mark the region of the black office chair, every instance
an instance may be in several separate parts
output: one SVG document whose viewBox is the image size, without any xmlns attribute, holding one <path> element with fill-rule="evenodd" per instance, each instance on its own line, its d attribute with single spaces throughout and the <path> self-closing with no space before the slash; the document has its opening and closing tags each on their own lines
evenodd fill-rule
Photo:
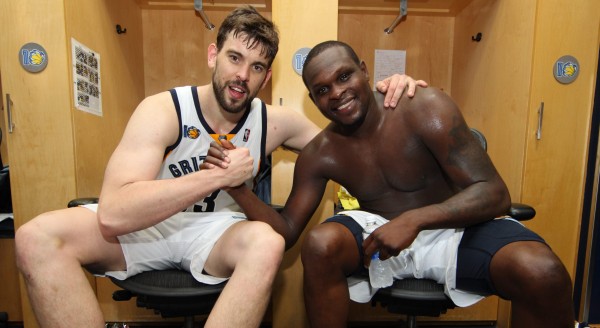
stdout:
<svg viewBox="0 0 600 328">
<path fill-rule="evenodd" d="M 408 278 L 410 279 L 395 280 L 392 286 L 381 289 L 376 293 L 371 302 L 373 306 L 379 304 L 390 312 L 393 313 L 406 315 L 407 319 L 406 323 L 406 327 L 411 328 L 417 328 L 417 316 L 438 317 L 449 309 L 456 308 L 455 304 L 448 298 L 444 292 L 444 285 L 428 279 L 422 279 Z M 519 221 L 524 221 L 532 219 L 536 213 L 532 207 L 524 204 L 516 203 L 512 203 L 508 215 Z M 474 136 L 481 144 L 484 149 L 487 150 L 487 141 L 483 134 L 479 131 L 472 128 L 471 130 Z M 368 280 L 368 277 L 361 277 L 359 279 Z M 340 210 L 340 206 L 338 203 L 336 210 Z"/>
<path fill-rule="evenodd" d="M 135 297 L 137 307 L 151 309 L 164 318 L 184 317 L 184 328 L 193 328 L 195 316 L 208 315 L 213 307 L 225 286 L 226 282 L 215 285 L 210 285 L 198 282 L 189 272 L 183 270 L 171 269 L 172 270 L 146 271 L 123 280 L 119 280 L 110 276 L 111 281 L 123 290 L 114 291 L 112 298 L 116 301 L 127 301 Z M 257 177 L 257 183 L 254 191 L 258 197 L 267 203 L 270 203 L 271 177 L 271 156 L 267 156 L 262 162 L 261 175 Z M 80 198 L 72 200 L 68 203 L 68 207 L 74 207 L 82 205 L 98 203 L 98 198 Z M 281 206 L 271 205 L 277 210 L 282 210 Z"/>
<path fill-rule="evenodd" d="M 111 281 L 122 289 L 114 292 L 112 298 L 116 301 L 127 301 L 135 297 L 137 307 L 151 309 L 164 318 L 184 317 L 183 328 L 194 328 L 194 317 L 209 314 L 221 292 L 225 286 L 226 282 L 215 285 L 209 285 L 196 281 L 190 273 L 182 270 L 172 269 L 173 270 L 149 271 L 140 273 L 124 280 L 120 280 L 110 277 Z M 98 198 L 78 198 L 69 202 L 67 207 L 75 207 L 81 205 L 98 203 Z"/>
</svg>

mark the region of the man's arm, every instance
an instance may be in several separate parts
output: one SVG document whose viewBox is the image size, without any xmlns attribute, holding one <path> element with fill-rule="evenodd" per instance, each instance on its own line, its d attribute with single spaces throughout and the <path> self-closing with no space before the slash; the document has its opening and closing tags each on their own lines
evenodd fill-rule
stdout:
<svg viewBox="0 0 600 328">
<path fill-rule="evenodd" d="M 317 150 L 312 143 L 302 151 L 297 160 L 294 172 L 293 186 L 289 197 L 281 213 L 276 212 L 273 208 L 263 202 L 244 184 L 238 187 L 226 189 L 241 207 L 249 220 L 266 222 L 276 231 L 283 236 L 286 242 L 286 249 L 293 246 L 308 223 L 320 203 L 324 193 L 328 179 L 321 174 L 323 164 Z M 230 148 L 229 142 L 224 142 L 226 148 Z M 214 170 L 229 170 L 216 167 Z"/>
<path fill-rule="evenodd" d="M 384 102 L 384 108 L 389 109 L 395 108 L 405 91 L 408 97 L 411 98 L 415 95 L 416 86 L 424 87 L 428 86 L 427 82 L 420 80 L 415 80 L 406 75 L 395 74 L 375 84 L 377 91 L 385 95 Z"/>
<path fill-rule="evenodd" d="M 366 240 L 363 246 L 368 256 L 380 248 L 381 259 L 391 255 L 396 255 L 403 249 L 409 246 L 420 231 L 433 229 L 465 227 L 485 221 L 506 213 L 511 202 L 507 187 L 499 175 L 486 152 L 473 136 L 460 111 L 451 99 L 441 91 L 433 89 L 423 89 L 419 98 L 413 99 L 416 107 L 411 107 L 411 120 L 410 125 L 428 149 L 432 152 L 448 179 L 459 191 L 443 202 L 407 211 L 380 228 Z"/>
<path fill-rule="evenodd" d="M 151 226 L 186 208 L 209 194 L 215 190 L 225 186 L 235 186 L 250 178 L 252 170 L 252 162 L 247 149 L 241 149 L 230 152 L 230 169 L 226 175 L 224 171 L 203 170 L 175 179 L 156 180 L 166 148 L 177 140 L 179 129 L 178 119 L 169 93 L 165 92 L 145 99 L 138 107 L 130 119 L 120 142 L 110 159 L 106 170 L 99 203 L 98 216 L 102 233 L 107 236 L 114 236 L 124 234 Z"/>
</svg>

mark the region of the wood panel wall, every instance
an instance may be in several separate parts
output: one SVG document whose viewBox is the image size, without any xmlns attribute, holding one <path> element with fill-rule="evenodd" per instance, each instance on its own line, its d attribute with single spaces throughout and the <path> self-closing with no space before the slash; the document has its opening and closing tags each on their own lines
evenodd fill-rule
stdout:
<svg viewBox="0 0 600 328">
<path fill-rule="evenodd" d="M 513 201 L 520 201 L 524 160 L 529 94 L 530 90 L 536 3 L 532 1 L 505 0 L 501 1 L 473 0 L 456 18 L 454 44 L 456 48 L 452 71 L 461 73 L 452 75 L 453 97 L 469 124 L 483 132 L 488 142 L 488 153 L 508 187 Z M 510 302 L 500 300 L 498 306 L 498 327 L 509 326 Z M 482 32 L 481 42 L 475 42 L 469 37 Z"/>
<path fill-rule="evenodd" d="M 374 55 L 375 49 L 397 50 L 406 50 L 406 74 L 426 81 L 432 86 L 436 86 L 451 94 L 452 60 L 453 62 L 454 17 L 408 15 L 394 30 L 392 34 L 384 34 L 384 29 L 389 26 L 397 15 L 367 14 L 339 14 L 338 39 L 347 43 L 352 46 L 362 60 L 364 60 L 372 77 L 374 73 Z"/>
<path fill-rule="evenodd" d="M 533 230 L 540 233 L 564 263 L 572 277 L 575 273 L 583 203 L 587 161 L 591 124 L 591 115 L 594 103 L 594 92 L 596 88 L 600 32 L 600 2 L 593 0 L 575 0 L 567 9 L 561 8 L 562 0 L 545 1 L 538 2 L 534 47 L 531 93 L 529 102 L 527 144 L 522 192 L 524 201 L 536 206 L 538 216 L 528 224 Z M 568 84 L 562 84 L 556 81 L 552 74 L 555 62 L 564 55 L 574 56 L 579 61 L 579 74 L 576 80 Z M 537 112 L 541 102 L 545 102 L 542 128 L 540 138 L 536 138 L 538 117 Z"/>
<path fill-rule="evenodd" d="M 144 54 L 143 58 L 145 82 L 145 91 L 146 97 L 175 87 L 187 85 L 202 85 L 210 83 L 212 74 L 207 65 L 207 50 L 210 43 L 215 43 L 219 26 L 230 11 L 216 10 L 206 11 L 207 16 L 216 27 L 212 31 L 205 28 L 204 23 L 194 10 L 154 10 L 147 9 L 142 10 Z M 264 101 L 270 104 L 271 96 L 271 82 L 257 96 Z M 270 12 L 260 12 L 267 18 L 271 17 Z"/>
<path fill-rule="evenodd" d="M 6 104 L 4 102 L 0 104 L 0 127 L 2 130 L 2 139 L 0 142 L 0 154 L 2 159 L 3 165 L 9 165 L 8 152 L 6 138 L 5 134 L 9 132 L 5 130 L 7 130 L 5 127 L 7 126 L 5 122 L 5 108 Z M 4 94 L 2 89 L 1 76 L 1 70 L 0 72 L 0 95 Z M 1 95 L 0 99 L 3 99 Z"/>
<path fill-rule="evenodd" d="M 300 77 L 293 69 L 292 60 L 296 51 L 301 48 L 312 47 L 321 41 L 337 39 L 337 17 L 338 1 L 305 0 L 301 1 L 272 0 L 273 20 L 280 28 L 280 52 L 273 66 L 273 100 L 299 112 L 321 127 L 326 125 L 327 121 L 308 97 L 308 93 Z M 273 328 L 298 327 L 308 327 L 303 296 L 303 271 L 300 259 L 300 250 L 304 236 L 302 235 L 294 246 L 286 252 L 273 292 Z M 274 167 L 273 172 L 272 198 L 274 204 L 284 204 L 291 190 L 295 160 L 295 155 L 288 151 L 278 150 L 273 154 Z M 333 184 L 329 183 L 325 191 L 325 196 L 308 225 L 305 231 L 333 214 Z"/>
<path fill-rule="evenodd" d="M 15 128 L 12 134 L 5 134 L 11 165 L 11 186 L 15 224 L 16 228 L 42 212 L 66 206 L 65 200 L 75 196 L 75 187 L 73 143 L 71 114 L 69 108 L 68 78 L 66 74 L 68 69 L 65 31 L 64 0 L 38 1 L 29 0 L 17 1 L 0 1 L 0 38 L 2 45 L 0 52 L 0 64 L 2 71 L 3 104 L 6 104 L 5 94 L 10 94 L 13 102 L 13 117 Z M 48 54 L 48 65 L 44 71 L 34 74 L 24 71 L 18 62 L 19 48 L 29 42 L 35 42 L 43 46 Z M 26 327 L 37 327 L 37 323 L 29 306 L 23 282 L 20 285 L 23 320 Z M 6 262 L 13 266 L 14 262 Z"/>
<path fill-rule="evenodd" d="M 71 105 L 73 115 L 75 160 L 77 187 L 77 197 L 97 197 L 100 192 L 107 162 L 120 140 L 129 118 L 139 103 L 145 97 L 144 80 L 143 34 L 141 10 L 134 1 L 106 0 L 102 1 L 66 1 L 65 6 L 68 50 L 70 55 L 71 37 L 100 55 L 100 63 L 102 103 L 102 116 L 98 116 L 76 109 L 72 100 Z M 90 281 L 96 290 L 101 307 L 107 321 L 115 321 L 126 320 L 133 317 L 138 320 L 140 312 L 152 318 L 159 318 L 152 311 L 136 309 L 134 300 L 124 304 L 112 301 L 112 292 L 117 288 L 106 278 L 95 278 L 88 274 Z M 125 34 L 116 34 L 117 23 L 127 30 Z M 71 85 L 70 92 L 74 93 Z M 71 79 L 71 72 L 67 73 Z"/>
<path fill-rule="evenodd" d="M 71 37 L 100 55 L 100 72 L 102 99 L 102 117 L 75 109 L 72 99 L 74 135 L 75 140 L 77 192 L 77 197 L 90 197 L 99 195 L 107 162 L 119 142 L 128 120 L 137 105 L 144 98 L 142 27 L 141 11 L 133 1 L 108 0 L 100 1 L 65 1 L 67 40 L 70 61 Z M 128 29 L 125 34 L 116 34 L 116 24 Z M 69 70 L 69 79 L 72 76 Z"/>
<path fill-rule="evenodd" d="M 521 191 L 529 95 L 530 89 L 536 3 L 532 1 L 505 0 L 500 1 L 475 0 L 456 17 L 455 55 L 452 80 L 453 90 L 452 95 L 470 125 L 479 129 L 484 133 L 488 141 L 488 153 L 507 184 L 514 202 L 521 199 Z M 482 40 L 478 42 L 471 41 L 470 36 L 482 32 Z"/>
<path fill-rule="evenodd" d="M 14 134 L 4 136 L 11 158 L 11 171 L 16 228 L 42 212 L 66 207 L 68 200 L 84 196 L 95 196 L 99 194 L 106 163 L 120 138 L 130 114 L 143 96 L 143 68 L 142 63 L 141 12 L 134 3 L 115 0 L 97 1 L 56 0 L 44 2 L 12 0 L 2 2 L 1 12 L 3 49 L 1 53 L 3 91 L 10 93 L 15 105 L 13 113 L 16 125 Z M 99 117 L 74 109 L 71 51 L 71 36 L 99 54 L 101 58 L 100 75 L 102 86 L 103 117 Z M 48 51 L 49 65 L 44 71 L 34 74 L 25 72 L 16 61 L 19 46 L 32 41 L 39 43 Z M 25 327 L 37 327 L 26 296 L 25 289 L 21 283 L 22 310 Z M 1 276 L 13 280 L 16 269 L 13 258 L 6 256 Z M 117 37 L 114 26 L 119 23 L 128 28 L 128 33 Z M 7 294 L 17 305 L 20 296 Z M 14 245 L 10 244 L 5 249 L 14 252 Z M 19 316 L 11 316 L 10 320 L 19 320 Z"/>
</svg>

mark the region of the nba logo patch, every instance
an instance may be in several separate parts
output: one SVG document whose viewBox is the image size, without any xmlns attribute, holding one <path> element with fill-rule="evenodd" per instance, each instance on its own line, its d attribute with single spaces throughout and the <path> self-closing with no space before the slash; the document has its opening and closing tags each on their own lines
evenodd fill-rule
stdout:
<svg viewBox="0 0 600 328">
<path fill-rule="evenodd" d="M 193 126 L 187 127 L 189 126 L 184 126 L 185 136 L 186 137 L 192 139 L 197 139 L 200 135 L 200 130 L 197 128 Z"/>
<path fill-rule="evenodd" d="M 250 134 L 250 129 L 246 129 L 244 133 L 243 141 L 246 142 L 248 141 Z"/>
</svg>

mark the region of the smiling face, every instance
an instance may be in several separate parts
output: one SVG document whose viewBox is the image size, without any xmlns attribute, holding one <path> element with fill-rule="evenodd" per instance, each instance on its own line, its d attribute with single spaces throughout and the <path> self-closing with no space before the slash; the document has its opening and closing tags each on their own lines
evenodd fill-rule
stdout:
<svg viewBox="0 0 600 328">
<path fill-rule="evenodd" d="M 246 34 L 239 34 L 234 37 L 232 32 L 224 43 L 222 49 L 217 49 L 214 44 L 209 47 L 209 67 L 213 68 L 212 82 L 213 90 L 219 104 L 224 110 L 230 113 L 239 113 L 246 109 L 249 103 L 255 98 L 258 93 L 266 84 L 271 75 L 271 71 L 269 67 L 269 61 L 260 44 L 256 44 L 253 48 L 248 48 L 248 42 Z"/>
<path fill-rule="evenodd" d="M 346 49 L 340 46 L 332 46 L 315 55 L 309 62 L 305 62 L 304 73 L 304 79 L 312 100 L 324 116 L 336 123 L 346 126 L 360 125 L 366 116 L 372 93 L 369 84 L 368 74 L 364 62 L 359 64 L 351 57 Z"/>
</svg>

